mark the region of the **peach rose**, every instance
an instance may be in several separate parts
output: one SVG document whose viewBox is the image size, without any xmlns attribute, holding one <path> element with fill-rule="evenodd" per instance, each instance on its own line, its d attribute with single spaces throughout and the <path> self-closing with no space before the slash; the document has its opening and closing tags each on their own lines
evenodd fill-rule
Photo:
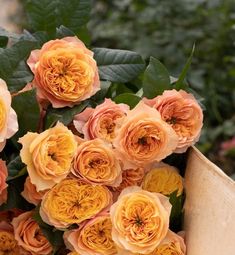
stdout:
<svg viewBox="0 0 235 255">
<path fill-rule="evenodd" d="M 120 158 L 124 165 L 124 169 L 131 168 L 138 166 L 145 166 L 156 161 L 160 161 L 172 153 L 175 149 L 178 143 L 178 138 L 175 132 L 172 127 L 162 120 L 160 115 L 158 111 L 148 106 L 141 101 L 135 108 L 128 112 L 126 117 L 121 120 L 120 127 L 117 131 L 117 135 L 113 143 L 116 148 L 117 152 L 117 156 Z"/>
<path fill-rule="evenodd" d="M 97 138 L 97 139 L 92 140 L 84 142 L 79 145 L 73 162 L 71 171 L 75 176 L 83 178 L 89 182 L 96 184 L 106 185 L 111 186 L 117 186 L 121 183 L 122 177 L 122 173 L 121 168 L 119 162 L 116 158 L 112 147 L 107 144 L 102 140 Z"/>
<path fill-rule="evenodd" d="M 186 151 L 188 147 L 192 146 L 198 141 L 203 123 L 203 115 L 202 110 L 198 103 L 192 94 L 190 94 L 182 90 L 178 91 L 174 90 L 167 90 L 161 95 L 151 100 L 145 99 L 145 103 L 156 109 L 160 112 L 162 119 L 172 126 L 178 136 L 179 140 L 175 153 L 181 153 Z"/>
<path fill-rule="evenodd" d="M 158 193 L 152 193 L 143 190 L 139 187 L 133 186 L 123 190 L 120 195 L 117 202 L 112 205 L 110 211 L 111 219 L 113 227 L 112 230 L 112 237 L 117 246 L 122 249 L 136 253 L 147 254 L 153 251 L 165 237 L 167 233 L 169 225 L 169 219 L 171 208 L 168 198 Z"/>
<path fill-rule="evenodd" d="M 107 141 L 111 141 L 115 138 L 116 134 L 115 135 L 116 127 L 116 121 L 121 118 L 125 116 L 129 109 L 129 106 L 125 104 L 117 104 L 109 99 L 105 99 L 105 101 L 94 109 L 90 108 L 86 108 L 83 112 L 79 114 L 74 117 L 74 125 L 77 131 L 84 134 L 84 138 L 89 140 L 97 138 L 103 139 Z"/>
<path fill-rule="evenodd" d="M 55 127 L 49 129 L 40 134 L 34 133 L 29 132 L 18 140 L 23 146 L 20 152 L 21 160 L 27 165 L 27 169 L 30 177 L 31 182 L 36 186 L 36 190 L 39 191 L 48 189 L 52 187 L 57 183 L 58 183 L 66 177 L 70 170 L 71 163 L 76 150 L 77 144 L 74 136 L 72 132 L 66 127 L 61 123 L 57 123 Z"/>
<path fill-rule="evenodd" d="M 179 173 L 177 168 L 174 167 L 167 164 L 161 163 L 159 166 L 149 171 L 144 178 L 144 179 L 142 183 L 142 188 L 147 191 L 152 192 L 160 193 L 164 195 L 169 195 L 173 193 L 175 191 L 177 191 L 177 196 L 180 196 L 183 192 L 183 179 Z"/>
<path fill-rule="evenodd" d="M 33 217 L 33 213 L 31 210 L 30 212 L 26 212 L 13 219 L 12 223 L 14 230 L 15 240 L 19 243 L 17 244 L 25 249 L 25 250 L 30 252 L 30 254 L 35 255 L 48 255 L 52 253 L 52 247 L 43 234 L 38 224 L 33 220 L 32 215 Z"/>
<path fill-rule="evenodd" d="M 36 187 L 35 185 L 31 183 L 30 177 L 28 176 L 25 181 L 24 185 L 24 189 L 21 193 L 21 194 L 24 198 L 26 200 L 30 203 L 34 204 L 36 206 L 41 202 L 42 198 L 44 195 L 48 190 L 45 190 L 37 192 Z"/>
<path fill-rule="evenodd" d="M 74 179 L 66 179 L 61 182 L 48 191 L 43 198 L 40 209 L 40 214 L 44 222 L 57 228 L 61 229 L 66 228 L 73 224 L 79 224 L 84 221 L 92 218 L 97 215 L 97 214 L 106 210 L 109 208 L 112 202 L 112 194 L 106 187 L 97 185 L 95 186 L 85 183 L 82 181 Z"/>
<path fill-rule="evenodd" d="M 67 248 L 75 250 L 78 254 L 83 255 L 112 255 L 117 254 L 116 248 L 111 236 L 112 223 L 108 214 L 98 216 L 95 218 L 82 225 L 80 225 L 79 229 L 66 232 L 65 233 L 64 237 Z"/>
<path fill-rule="evenodd" d="M 153 252 L 148 255 L 185 255 L 186 253 L 186 247 L 183 238 L 173 232 L 169 230 L 166 237 L 165 238 L 157 248 L 154 252 Z"/>
<path fill-rule="evenodd" d="M 4 161 L 0 159 L 0 205 L 1 205 L 7 201 L 7 186 L 8 186 L 6 182 L 6 179 L 8 175 L 8 172 L 5 161 Z"/>
<path fill-rule="evenodd" d="M 83 42 L 76 37 L 67 37 L 60 39 L 52 40 L 44 44 L 40 50 L 33 50 L 31 53 L 27 63 L 34 74 L 33 84 L 37 89 L 37 94 L 40 100 L 45 100 L 51 103 L 54 108 L 58 108 L 68 106 L 72 107 L 74 105 L 94 95 L 100 88 L 100 84 L 97 65 L 95 60 L 93 58 L 93 52 L 87 49 Z"/>
<path fill-rule="evenodd" d="M 185 255 L 186 253 L 186 247 L 184 241 L 184 239 L 180 236 L 169 230 L 165 238 L 164 239 L 156 249 L 152 252 L 146 255 Z M 126 251 L 120 250 L 118 253 L 118 255 L 143 255 L 140 253 L 134 253 Z"/>
<path fill-rule="evenodd" d="M 11 101 L 12 101 L 10 92 L 8 90 L 6 83 L 1 78 L 0 80 L 0 152 L 2 151 L 6 143 L 6 139 L 10 138 L 11 137 L 18 131 L 18 127 L 17 116 L 15 112 L 11 106 Z"/>
<path fill-rule="evenodd" d="M 134 169 L 127 169 L 123 171 L 122 172 L 122 180 L 121 184 L 117 187 L 112 187 L 112 190 L 115 191 L 120 192 L 125 188 L 131 186 L 137 186 L 141 183 L 145 173 L 145 170 L 142 168 L 138 168 Z"/>
</svg>

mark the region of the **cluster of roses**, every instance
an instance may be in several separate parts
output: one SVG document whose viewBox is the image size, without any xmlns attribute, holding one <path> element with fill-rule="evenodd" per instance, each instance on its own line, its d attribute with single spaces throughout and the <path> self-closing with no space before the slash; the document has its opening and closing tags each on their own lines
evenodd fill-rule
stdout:
<svg viewBox="0 0 235 255">
<path fill-rule="evenodd" d="M 178 197 L 183 191 L 183 179 L 176 168 L 160 162 L 172 153 L 181 153 L 198 140 L 203 121 L 202 110 L 193 96 L 183 91 L 169 90 L 151 100 L 144 98 L 131 110 L 127 104 L 117 104 L 110 99 L 105 99 L 103 103 L 94 108 L 87 108 L 81 113 L 75 116 L 72 125 L 68 127 L 59 122 L 55 126 L 40 133 L 29 132 L 18 140 L 22 147 L 20 154 L 22 161 L 26 164 L 28 175 L 21 195 L 30 203 L 36 205 L 40 204 L 40 216 L 44 222 L 64 232 L 64 242 L 70 254 L 89 255 L 139 254 L 164 255 L 172 254 L 183 255 L 186 249 L 183 238 L 169 230 L 169 222 L 171 207 L 168 196 L 177 190 Z M 48 42 L 39 50 L 34 50 L 27 62 L 35 76 L 32 84 L 26 86 L 25 90 L 35 87 L 42 111 L 50 104 L 55 108 L 74 105 L 94 95 L 99 89 L 100 85 L 97 66 L 92 54 L 81 41 L 74 37 L 68 37 L 63 39 Z M 39 254 L 48 255 L 52 253 L 53 248 L 43 234 L 33 216 L 34 211 L 22 213 L 15 217 L 10 225 L 3 221 L 0 225 L 0 252 L 12 250 L 12 254 Z M 3 149 L 6 139 L 12 136 L 17 130 L 17 118 L 11 106 L 11 96 L 5 83 L 1 80 L 0 95 L 0 141 Z M 3 203 L 7 199 L 6 184 L 7 169 L 4 162 L 0 160 L 0 202 Z"/>
</svg>

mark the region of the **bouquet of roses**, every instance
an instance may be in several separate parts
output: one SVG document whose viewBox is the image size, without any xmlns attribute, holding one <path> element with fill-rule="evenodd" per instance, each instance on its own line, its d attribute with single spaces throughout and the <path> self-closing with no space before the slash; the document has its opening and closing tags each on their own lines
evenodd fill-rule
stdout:
<svg viewBox="0 0 235 255">
<path fill-rule="evenodd" d="M 12 34 L 4 30 L 0 31 L 1 40 L 0 87 L 0 211 L 0 254 L 70 254 L 89 255 L 142 254 L 155 255 L 186 254 L 186 247 L 184 241 L 184 233 L 175 233 L 182 230 L 181 222 L 184 197 L 184 185 L 183 176 L 186 150 L 198 141 L 202 125 L 203 117 L 201 108 L 185 81 L 186 73 L 192 59 L 191 55 L 179 78 L 172 78 L 165 67 L 156 58 L 150 58 L 147 67 L 141 56 L 134 52 L 101 48 L 88 49 L 85 45 L 84 27 L 89 10 L 90 1 L 71 1 L 65 8 L 61 1 L 50 1 L 42 7 L 38 1 L 25 1 L 32 30 L 44 30 L 33 33 L 26 31 L 21 35 Z M 51 15 L 46 27 L 43 14 L 47 12 Z M 84 19 L 79 23 L 76 19 L 78 12 Z M 52 16 L 56 18 L 51 24 Z"/>
</svg>

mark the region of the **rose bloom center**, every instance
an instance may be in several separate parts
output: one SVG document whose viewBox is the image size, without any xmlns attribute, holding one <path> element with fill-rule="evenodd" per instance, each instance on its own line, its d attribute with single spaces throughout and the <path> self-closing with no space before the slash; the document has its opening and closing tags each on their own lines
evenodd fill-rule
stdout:
<svg viewBox="0 0 235 255">
<path fill-rule="evenodd" d="M 9 233 L 5 231 L 1 231 L 0 234 L 0 255 L 11 254 L 11 255 L 18 254 L 16 250 L 17 246 L 17 243 L 15 239 L 14 238 L 13 234 Z"/>
</svg>

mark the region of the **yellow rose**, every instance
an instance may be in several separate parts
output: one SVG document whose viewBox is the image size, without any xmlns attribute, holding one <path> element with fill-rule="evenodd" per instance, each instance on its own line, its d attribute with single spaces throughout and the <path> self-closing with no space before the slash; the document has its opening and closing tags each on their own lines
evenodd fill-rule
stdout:
<svg viewBox="0 0 235 255">
<path fill-rule="evenodd" d="M 85 225 L 81 225 L 79 229 L 67 232 L 65 235 L 65 242 L 69 248 L 73 248 L 78 254 L 85 255 L 112 255 L 117 254 L 116 248 L 111 236 L 112 223 L 108 214 L 98 216 L 92 220 L 88 221 Z"/>
<path fill-rule="evenodd" d="M 74 179 L 65 179 L 50 190 L 46 194 L 43 198 L 40 209 L 40 214 L 42 218 L 45 222 L 58 228 L 66 228 L 73 224 L 79 224 L 84 221 L 92 218 L 99 213 L 106 210 L 111 205 L 112 201 L 112 195 L 110 191 L 104 186 L 87 184 L 82 181 Z"/>
<path fill-rule="evenodd" d="M 116 158 L 112 147 L 107 144 L 101 139 L 98 138 L 93 140 L 87 141 L 82 143 L 78 146 L 76 154 L 74 158 L 71 171 L 75 176 L 80 177 L 80 176 L 89 182 L 96 184 L 106 185 L 111 186 L 117 186 L 121 183 L 122 177 L 122 173 L 121 168 L 119 162 Z"/>
<path fill-rule="evenodd" d="M 181 195 L 183 191 L 183 179 L 176 168 L 172 166 L 166 164 L 162 164 L 155 168 L 149 171 L 144 178 L 143 182 L 142 183 L 142 188 L 150 192 L 162 193 L 164 195 L 169 195 L 175 191 L 177 191 L 177 196 Z"/>
<path fill-rule="evenodd" d="M 50 102 L 54 108 L 58 108 L 68 106 L 72 107 L 74 105 L 94 95 L 100 88 L 100 84 L 97 65 L 96 62 L 93 58 L 93 52 L 87 49 L 83 42 L 76 37 L 64 37 L 66 38 L 53 40 L 46 42 L 40 50 L 33 50 L 31 53 L 27 63 L 34 74 L 33 86 L 37 88 L 37 94 L 39 98 L 39 101 L 43 101 Z"/>
<path fill-rule="evenodd" d="M 117 131 L 117 135 L 113 143 L 117 151 L 117 155 L 124 165 L 124 169 L 132 168 L 136 166 L 142 166 L 146 167 L 146 165 L 157 161 L 157 163 L 172 153 L 175 149 L 178 143 L 178 138 L 175 132 L 171 126 L 162 120 L 160 115 L 158 111 L 146 105 L 141 101 L 136 107 L 127 113 L 127 116 L 120 120 L 119 124 L 120 128 Z"/>
<path fill-rule="evenodd" d="M 168 198 L 163 195 L 142 190 L 140 187 L 134 186 L 126 188 L 122 191 L 116 203 L 111 206 L 110 213 L 113 227 L 112 230 L 112 237 L 117 246 L 122 249 L 136 253 L 147 254 L 153 251 L 165 237 L 167 233 L 169 225 L 169 218 L 171 207 Z"/>
<path fill-rule="evenodd" d="M 72 132 L 66 127 L 62 123 L 58 123 L 55 127 L 49 129 L 40 134 L 28 132 L 26 135 L 19 139 L 19 141 L 23 146 L 20 152 L 21 160 L 27 165 L 27 169 L 30 177 L 31 182 L 36 186 L 37 191 L 45 190 L 51 188 L 57 183 L 58 183 L 66 177 L 70 170 L 71 163 L 76 150 L 77 144 L 74 136 Z"/>
</svg>

